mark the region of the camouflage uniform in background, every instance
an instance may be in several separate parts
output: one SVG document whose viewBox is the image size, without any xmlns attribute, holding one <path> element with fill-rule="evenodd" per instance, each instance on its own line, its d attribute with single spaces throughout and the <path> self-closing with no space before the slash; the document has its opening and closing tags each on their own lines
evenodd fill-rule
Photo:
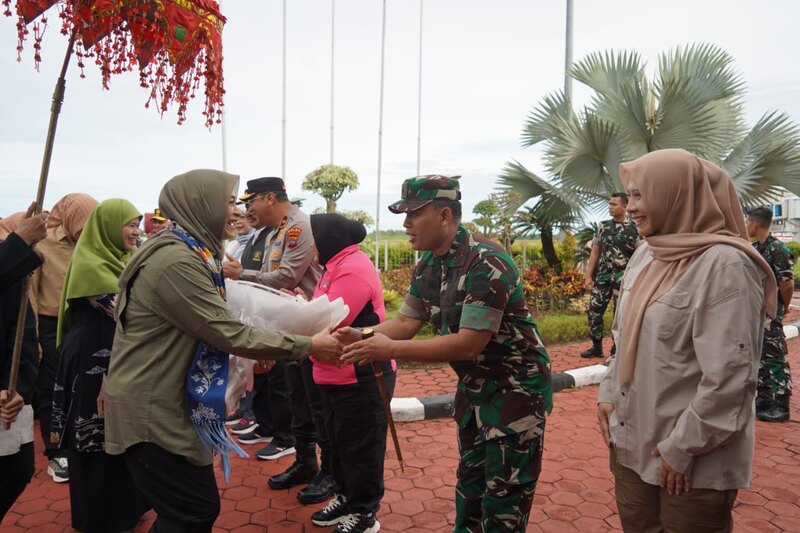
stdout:
<svg viewBox="0 0 800 533">
<path fill-rule="evenodd" d="M 460 328 L 491 330 L 494 334 L 484 350 L 475 360 L 450 362 L 459 379 L 454 403 L 461 457 L 457 473 L 455 532 L 525 531 L 541 466 L 546 414 L 552 410 L 552 391 L 549 359 L 526 304 L 517 269 L 511 257 L 498 245 L 469 234 L 464 225 L 459 227 L 451 249 L 443 258 L 427 251 L 417 265 L 400 313 L 415 320 L 430 321 L 440 335 L 455 334 Z"/>
<path fill-rule="evenodd" d="M 588 311 L 588 319 L 591 339 L 598 340 L 603 339 L 603 317 L 609 303 L 613 300 L 615 310 L 620 287 L 621 280 L 630 258 L 635 250 L 639 237 L 635 223 L 627 219 L 622 222 L 615 222 L 613 219 L 601 222 L 593 243 L 600 246 L 600 255 L 596 272 L 594 285 L 592 289 Z"/>
<path fill-rule="evenodd" d="M 758 376 L 758 399 L 772 400 L 791 397 L 792 383 L 790 367 L 786 357 L 788 353 L 782 322 L 785 311 L 783 303 L 779 292 L 777 300 L 777 311 L 775 319 L 770 320 L 765 329 L 762 352 Z M 771 267 L 778 284 L 784 281 L 792 281 L 794 263 L 790 252 L 787 246 L 770 234 L 763 243 L 753 242 L 754 246 Z"/>
</svg>

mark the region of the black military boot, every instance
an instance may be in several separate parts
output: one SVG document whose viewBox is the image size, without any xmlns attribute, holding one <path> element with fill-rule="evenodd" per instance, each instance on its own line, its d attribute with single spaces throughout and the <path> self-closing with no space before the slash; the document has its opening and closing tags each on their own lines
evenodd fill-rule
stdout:
<svg viewBox="0 0 800 533">
<path fill-rule="evenodd" d="M 316 454 L 316 444 L 304 445 L 297 444 L 296 447 L 296 460 L 287 470 L 268 479 L 268 485 L 273 489 L 284 489 L 311 482 L 319 471 Z"/>
<path fill-rule="evenodd" d="M 580 353 L 580 356 L 584 358 L 603 357 L 602 339 L 592 339 L 592 347 Z"/>
<path fill-rule="evenodd" d="M 759 420 L 770 422 L 786 422 L 790 420 L 789 405 L 789 396 L 774 397 L 775 399 L 761 411 L 757 410 L 756 415 Z"/>
<path fill-rule="evenodd" d="M 321 503 L 327 500 L 333 496 L 336 489 L 336 483 L 332 475 L 333 468 L 331 462 L 331 457 L 329 448 L 330 444 L 327 445 L 320 443 L 321 455 L 321 468 L 308 486 L 300 490 L 297 495 L 297 499 L 304 504 L 312 504 Z"/>
</svg>

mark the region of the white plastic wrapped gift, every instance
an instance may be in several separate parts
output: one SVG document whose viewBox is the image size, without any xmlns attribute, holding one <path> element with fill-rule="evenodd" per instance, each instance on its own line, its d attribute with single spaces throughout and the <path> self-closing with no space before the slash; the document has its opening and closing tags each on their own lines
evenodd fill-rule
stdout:
<svg viewBox="0 0 800 533">
<path fill-rule="evenodd" d="M 245 324 L 292 334 L 312 336 L 330 326 L 336 326 L 349 314 L 349 308 L 340 297 L 330 303 L 326 295 L 309 302 L 298 296 L 290 295 L 256 283 L 226 280 L 226 302 L 235 315 Z M 244 394 L 245 390 L 251 390 L 253 385 L 253 368 L 254 360 L 232 356 L 229 371 L 229 380 L 226 401 L 229 415 L 238 405 L 238 401 Z"/>
<path fill-rule="evenodd" d="M 330 302 L 325 294 L 309 302 L 297 296 L 287 294 L 259 284 L 243 281 L 235 281 L 227 280 L 226 284 L 227 304 L 236 316 L 244 323 L 267 329 L 276 330 L 292 334 L 311 336 L 329 327 L 337 326 L 350 312 L 342 297 Z"/>
</svg>

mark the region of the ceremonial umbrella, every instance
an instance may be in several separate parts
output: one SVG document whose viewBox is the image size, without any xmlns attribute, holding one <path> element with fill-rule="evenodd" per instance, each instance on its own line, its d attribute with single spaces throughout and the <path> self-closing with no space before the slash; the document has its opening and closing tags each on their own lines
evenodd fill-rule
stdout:
<svg viewBox="0 0 800 533">
<path fill-rule="evenodd" d="M 177 107 L 178 124 L 185 122 L 188 101 L 194 97 L 202 82 L 205 95 L 204 121 L 208 127 L 221 121 L 224 91 L 223 87 L 221 30 L 225 21 L 215 0 L 15 0 L 12 13 L 12 0 L 2 0 L 5 16 L 17 15 L 18 47 L 18 61 L 32 30 L 35 65 L 37 69 L 41 60 L 41 40 L 48 23 L 47 12 L 53 5 L 57 7 L 61 33 L 69 36 L 69 42 L 52 100 L 50 123 L 46 140 L 36 200 L 36 214 L 40 213 L 43 204 L 58 117 L 64 97 L 66 71 L 74 50 L 82 72 L 87 61 L 93 61 L 101 71 L 103 88 L 107 89 L 111 76 L 138 68 L 141 86 L 149 92 L 145 107 L 154 101 L 162 114 L 174 103 Z M 30 282 L 25 278 L 18 319 L 9 386 L 12 396 L 16 385 Z"/>
</svg>

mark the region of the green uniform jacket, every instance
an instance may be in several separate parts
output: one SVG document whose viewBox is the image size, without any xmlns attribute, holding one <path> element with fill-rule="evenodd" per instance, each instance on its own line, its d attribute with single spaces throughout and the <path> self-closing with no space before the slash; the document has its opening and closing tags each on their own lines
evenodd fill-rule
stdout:
<svg viewBox="0 0 800 533">
<path fill-rule="evenodd" d="M 117 327 L 106 390 L 106 452 L 116 456 L 140 441 L 153 443 L 172 453 L 186 457 L 194 465 L 211 465 L 212 455 L 201 443 L 188 417 L 185 400 L 187 375 L 199 341 L 205 341 L 221 350 L 256 359 L 294 360 L 307 357 L 311 344 L 311 338 L 263 330 L 242 324 L 234 316 L 216 290 L 207 269 L 198 257 L 177 236 L 165 235 L 158 238 L 169 238 L 175 241 L 153 252 L 130 277 L 129 287 L 121 287 L 117 307 Z"/>
</svg>

